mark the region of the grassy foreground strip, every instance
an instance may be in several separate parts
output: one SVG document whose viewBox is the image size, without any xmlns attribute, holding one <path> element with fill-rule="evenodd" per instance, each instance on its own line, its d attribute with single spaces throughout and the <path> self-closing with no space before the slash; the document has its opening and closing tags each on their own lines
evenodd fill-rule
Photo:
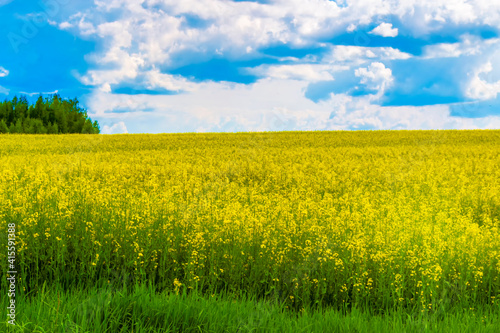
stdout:
<svg viewBox="0 0 500 333">
<path fill-rule="evenodd" d="M 413 316 L 394 310 L 385 315 L 375 315 L 354 308 L 347 312 L 331 310 L 306 310 L 299 314 L 284 309 L 282 304 L 226 296 L 202 297 L 194 293 L 177 295 L 172 293 L 155 294 L 152 288 L 137 285 L 133 290 L 114 291 L 95 287 L 91 289 L 83 289 L 66 292 L 43 287 L 41 292 L 29 300 L 23 297 L 18 299 L 17 326 L 9 326 L 7 332 L 168 332 L 441 332 L 498 332 L 500 328 L 500 312 L 491 307 L 466 311 L 453 311 L 448 313 L 434 314 L 427 313 Z M 2 316 L 0 331 L 4 332 L 6 321 Z M 6 298 L 1 297 L 1 308 L 7 307 Z"/>
</svg>

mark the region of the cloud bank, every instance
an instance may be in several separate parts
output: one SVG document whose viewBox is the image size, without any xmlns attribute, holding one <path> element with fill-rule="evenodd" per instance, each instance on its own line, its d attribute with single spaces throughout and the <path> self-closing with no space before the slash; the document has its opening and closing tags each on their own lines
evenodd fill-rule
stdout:
<svg viewBox="0 0 500 333">
<path fill-rule="evenodd" d="M 430 0 L 397 2 L 381 0 L 371 1 L 283 0 L 253 1 L 205 0 L 172 1 L 168 0 L 96 0 L 86 6 L 54 18 L 56 29 L 95 44 L 94 50 L 85 54 L 86 69 L 72 74 L 87 91 L 84 100 L 90 114 L 104 124 L 103 131 L 108 133 L 131 132 L 248 131 L 263 130 L 499 128 L 500 58 L 500 3 L 483 0 L 467 1 Z"/>
</svg>

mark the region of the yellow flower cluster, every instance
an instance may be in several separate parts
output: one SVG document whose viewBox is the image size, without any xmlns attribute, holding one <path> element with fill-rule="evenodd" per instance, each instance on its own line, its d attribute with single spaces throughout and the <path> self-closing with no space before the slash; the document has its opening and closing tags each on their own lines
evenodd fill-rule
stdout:
<svg viewBox="0 0 500 333">
<path fill-rule="evenodd" d="M 207 289 L 211 294 L 224 289 L 282 297 L 292 307 L 302 308 L 307 299 L 330 304 L 359 303 L 401 306 L 415 305 L 426 311 L 441 304 L 469 298 L 490 303 L 500 297 L 500 131 L 377 131 L 373 132 L 309 132 L 89 136 L 72 135 L 40 136 L 0 135 L 0 219 L 18 224 L 19 260 L 20 272 L 38 266 L 41 281 L 55 271 L 73 272 L 75 277 L 98 278 L 97 273 L 112 269 L 129 272 L 135 276 L 176 291 L 182 286 Z M 5 261 L 6 252 L 0 252 L 0 261 Z M 1 223 L 0 232 L 5 233 L 6 223 Z"/>
</svg>

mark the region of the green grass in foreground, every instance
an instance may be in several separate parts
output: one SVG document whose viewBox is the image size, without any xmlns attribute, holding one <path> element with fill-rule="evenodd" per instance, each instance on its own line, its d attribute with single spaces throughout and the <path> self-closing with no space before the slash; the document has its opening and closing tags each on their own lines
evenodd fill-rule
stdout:
<svg viewBox="0 0 500 333">
<path fill-rule="evenodd" d="M 125 332 L 454 332 L 500 332 L 500 311 L 497 307 L 469 310 L 457 310 L 446 313 L 425 314 L 413 316 L 394 310 L 382 316 L 354 309 L 344 313 L 332 310 L 306 310 L 300 314 L 290 312 L 278 304 L 242 298 L 238 299 L 226 296 L 200 297 L 194 293 L 177 295 L 173 294 L 155 294 L 149 287 L 137 286 L 130 291 L 115 291 L 104 288 L 83 289 L 66 292 L 56 289 L 48 289 L 44 286 L 41 292 L 29 299 L 19 295 L 17 301 L 17 326 L 8 325 L 4 314 L 0 323 L 0 332 L 108 332 L 112 333 Z M 2 309 L 7 308 L 7 298 L 2 296 L 0 304 Z"/>
</svg>

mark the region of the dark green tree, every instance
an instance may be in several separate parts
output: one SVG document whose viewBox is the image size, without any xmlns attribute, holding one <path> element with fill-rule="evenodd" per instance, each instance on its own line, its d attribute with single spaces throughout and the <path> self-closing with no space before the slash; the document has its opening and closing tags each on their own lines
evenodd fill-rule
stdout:
<svg viewBox="0 0 500 333">
<path fill-rule="evenodd" d="M 23 133 L 23 128 L 21 119 L 17 119 L 16 124 L 12 123 L 11 124 L 9 128 L 10 132 L 11 133 L 13 134 L 18 133 Z"/>
<path fill-rule="evenodd" d="M 50 122 L 47 128 L 47 134 L 58 134 L 58 128 L 57 123 L 54 123 Z"/>
<path fill-rule="evenodd" d="M 4 119 L 1 119 L 0 122 L 0 134 L 4 134 L 9 133 L 9 129 Z"/>
<path fill-rule="evenodd" d="M 9 124 L 15 122 L 16 118 L 15 119 L 15 114 L 12 103 L 11 101 L 7 101 L 5 106 L 6 108 L 6 115 L 7 113 L 6 119 L 6 123 Z"/>
<path fill-rule="evenodd" d="M 31 118 L 25 118 L 23 121 L 22 127 L 23 129 L 22 133 L 31 134 L 35 134 L 34 129 L 33 123 Z"/>
<path fill-rule="evenodd" d="M 30 117 L 36 119 L 42 119 L 44 113 L 46 108 L 45 109 L 45 104 L 42 96 L 40 95 L 37 100 L 35 105 L 30 113 Z"/>
<path fill-rule="evenodd" d="M 8 114 L 6 106 L 6 103 L 1 103 L 0 101 L 0 119 L 4 119 L 4 120 L 8 119 Z"/>
<path fill-rule="evenodd" d="M 100 130 L 99 124 L 89 118 L 86 110 L 80 106 L 79 102 L 76 98 L 66 100 L 61 98 L 58 93 L 46 98 L 39 96 L 35 103 L 30 105 L 25 95 L 20 97 L 15 96 L 12 100 L 6 100 L 0 103 L 0 119 L 5 123 L 8 132 L 13 133 L 49 134 L 72 133 L 99 134 Z"/>
<path fill-rule="evenodd" d="M 81 134 L 94 134 L 94 128 L 90 119 L 87 119 L 84 124 L 82 130 Z"/>
<path fill-rule="evenodd" d="M 21 96 L 14 105 L 14 102 L 13 102 L 15 118 L 15 120 L 19 119 L 23 119 L 28 116 L 29 103 L 28 102 L 25 96 Z"/>
<path fill-rule="evenodd" d="M 42 120 L 38 119 L 31 119 L 34 133 L 37 134 L 47 134 L 47 129 L 43 124 Z"/>
</svg>

